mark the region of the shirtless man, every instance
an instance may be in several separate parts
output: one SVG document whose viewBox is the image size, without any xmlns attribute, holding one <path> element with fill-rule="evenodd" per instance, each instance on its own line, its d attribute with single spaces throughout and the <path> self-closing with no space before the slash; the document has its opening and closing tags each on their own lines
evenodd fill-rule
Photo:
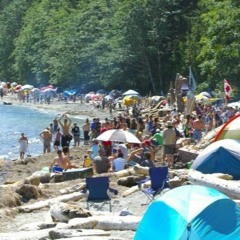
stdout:
<svg viewBox="0 0 240 240">
<path fill-rule="evenodd" d="M 57 153 L 57 157 L 55 157 L 53 161 L 50 165 L 49 168 L 50 171 L 55 172 L 61 172 L 67 169 L 75 168 L 79 166 L 76 165 L 71 163 L 68 157 L 69 156 L 64 155 L 62 151 L 63 150 L 58 150 Z"/>
<path fill-rule="evenodd" d="M 62 114 L 58 121 L 58 122 L 62 129 L 63 136 L 66 136 L 70 134 L 70 128 L 72 121 L 71 123 L 71 119 L 68 118 L 66 114 Z M 62 122 L 63 117 L 65 117 L 64 120 L 64 122 Z"/>
<path fill-rule="evenodd" d="M 67 116 L 66 114 L 63 114 L 59 119 L 58 121 L 60 126 L 61 126 L 62 130 L 62 140 L 61 138 L 62 147 L 67 146 L 69 147 L 70 143 L 71 139 L 72 141 L 72 136 L 70 134 L 70 127 L 72 122 L 71 121 Z M 62 122 L 62 118 L 64 117 L 64 122 Z"/>
<path fill-rule="evenodd" d="M 52 163 L 50 164 L 49 169 L 50 171 L 55 172 L 61 172 L 66 169 L 68 168 L 68 164 L 69 160 L 68 158 L 64 158 L 62 152 L 62 150 L 58 150 L 57 153 L 57 157 L 54 158 Z"/>
<path fill-rule="evenodd" d="M 192 124 L 192 128 L 194 129 L 193 134 L 193 138 L 197 143 L 202 137 L 202 133 L 205 127 L 204 121 L 202 120 L 202 116 L 200 115 L 198 115 L 198 119 L 194 120 Z"/>
<path fill-rule="evenodd" d="M 176 137 L 176 132 L 174 129 L 171 121 L 167 121 L 166 126 L 166 127 L 163 131 L 163 162 L 165 162 L 165 160 L 168 164 L 168 166 L 172 167 L 174 163 L 174 156 L 176 145 L 177 135 Z"/>
<path fill-rule="evenodd" d="M 51 147 L 52 135 L 50 130 L 48 127 L 42 131 L 39 135 L 43 140 L 43 153 L 46 153 L 51 152 Z"/>
</svg>

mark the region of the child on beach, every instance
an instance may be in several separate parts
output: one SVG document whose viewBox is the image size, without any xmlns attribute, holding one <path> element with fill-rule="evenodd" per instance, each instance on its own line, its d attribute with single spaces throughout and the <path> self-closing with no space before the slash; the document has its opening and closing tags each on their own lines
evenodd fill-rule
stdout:
<svg viewBox="0 0 240 240">
<path fill-rule="evenodd" d="M 60 149 L 59 148 L 61 141 L 62 134 L 60 133 L 60 129 L 58 128 L 56 133 L 54 143 L 54 147 L 56 151 Z"/>
<path fill-rule="evenodd" d="M 90 155 L 84 155 L 83 166 L 83 168 L 87 168 L 92 166 L 92 162 L 90 157 L 91 151 L 88 151 L 88 154 Z"/>
</svg>

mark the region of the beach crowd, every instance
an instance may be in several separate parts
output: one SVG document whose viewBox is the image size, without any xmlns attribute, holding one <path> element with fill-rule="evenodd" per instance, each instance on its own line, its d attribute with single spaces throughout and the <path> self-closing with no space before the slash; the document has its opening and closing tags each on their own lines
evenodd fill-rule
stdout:
<svg viewBox="0 0 240 240">
<path fill-rule="evenodd" d="M 136 164 L 143 166 L 153 167 L 156 166 L 156 154 L 162 151 L 161 162 L 172 168 L 177 156 L 177 140 L 180 138 L 190 138 L 194 144 L 197 144 L 206 133 L 228 121 L 230 118 L 239 113 L 237 108 L 228 107 L 223 104 L 211 104 L 196 103 L 195 108 L 191 115 L 185 115 L 179 112 L 174 104 L 168 105 L 168 101 L 163 101 L 161 108 L 169 109 L 162 116 L 158 113 L 151 114 L 150 111 L 146 112 L 142 105 L 135 103 L 131 108 L 119 109 L 115 107 L 115 114 L 113 117 L 111 105 L 106 105 L 100 102 L 99 107 L 95 111 L 105 111 L 106 118 L 102 119 L 95 117 L 91 119 L 87 118 L 82 126 L 78 126 L 76 122 L 72 123 L 71 119 L 67 114 L 63 114 L 58 118 L 54 119 L 39 135 L 43 140 L 43 153 L 50 152 L 52 147 L 56 152 L 56 156 L 50 164 L 49 162 L 50 171 L 58 173 L 70 168 L 88 167 L 93 166 L 95 173 L 102 173 L 110 171 L 119 171 Z M 132 143 L 105 141 L 98 141 L 98 136 L 111 129 L 127 131 L 134 135 L 138 139 L 140 143 Z M 72 164 L 70 150 L 73 146 L 80 148 L 84 145 L 89 145 L 89 148 L 83 156 L 83 164 L 80 165 Z M 23 158 L 27 150 L 27 137 L 23 134 L 19 140 L 20 146 L 20 157 Z M 93 103 L 94 108 L 97 105 Z"/>
</svg>

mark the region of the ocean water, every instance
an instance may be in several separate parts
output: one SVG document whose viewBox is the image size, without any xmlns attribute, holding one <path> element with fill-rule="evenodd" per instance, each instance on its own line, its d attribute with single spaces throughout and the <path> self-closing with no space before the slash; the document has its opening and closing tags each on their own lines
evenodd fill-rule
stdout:
<svg viewBox="0 0 240 240">
<path fill-rule="evenodd" d="M 5 105 L 0 105 L 0 159 L 8 160 L 19 159 L 19 145 L 18 140 L 22 132 L 28 137 L 29 145 L 28 154 L 32 156 L 37 156 L 43 153 L 43 144 L 38 134 L 52 122 L 54 118 L 58 116 L 57 112 L 50 111 L 46 111 L 39 109 L 35 109 L 23 106 Z M 82 117 L 71 119 L 75 122 L 77 122 L 79 127 L 81 127 L 84 121 Z"/>
</svg>

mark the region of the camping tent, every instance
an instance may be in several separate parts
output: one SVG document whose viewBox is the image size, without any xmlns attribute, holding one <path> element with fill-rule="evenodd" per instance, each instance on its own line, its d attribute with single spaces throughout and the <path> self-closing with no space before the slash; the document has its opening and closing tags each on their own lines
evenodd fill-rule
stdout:
<svg viewBox="0 0 240 240">
<path fill-rule="evenodd" d="M 240 179 L 240 142 L 239 140 L 229 139 L 225 139 L 215 142 L 214 142 L 207 147 L 201 152 L 200 153 L 194 161 L 191 167 L 192 168 L 199 171 L 203 173 L 223 173 L 232 175 L 234 179 Z"/>
<path fill-rule="evenodd" d="M 186 185 L 170 190 L 155 201 L 149 206 L 142 219 L 137 229 L 134 240 L 205 240 L 216 240 L 223 239 L 225 240 L 240 239 L 240 209 L 235 202 L 222 193 L 212 188 L 195 185 Z"/>
<path fill-rule="evenodd" d="M 238 114 L 227 121 L 223 126 L 218 133 L 215 138 L 215 142 L 216 141 L 223 139 L 240 139 L 240 114 Z"/>
</svg>

